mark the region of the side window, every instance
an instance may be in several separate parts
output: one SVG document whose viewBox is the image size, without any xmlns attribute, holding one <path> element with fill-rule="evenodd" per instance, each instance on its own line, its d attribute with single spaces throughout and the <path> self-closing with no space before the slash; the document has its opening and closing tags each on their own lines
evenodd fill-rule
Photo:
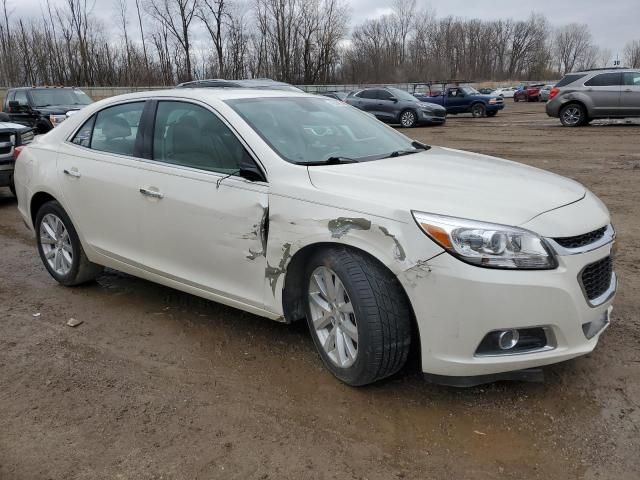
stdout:
<svg viewBox="0 0 640 480">
<path fill-rule="evenodd" d="M 134 156 L 134 149 L 141 116 L 144 108 L 145 102 L 134 102 L 106 108 L 97 113 L 94 126 L 89 145 L 93 149 L 106 152 L 119 154 L 123 155 Z"/>
<path fill-rule="evenodd" d="M 26 91 L 24 90 L 18 90 L 15 92 L 15 96 L 14 100 L 18 102 L 20 106 L 27 106 L 29 105 Z"/>
<path fill-rule="evenodd" d="M 624 84 L 627 86 L 640 86 L 640 72 L 626 72 L 624 75 L 624 80 L 625 80 Z"/>
<path fill-rule="evenodd" d="M 376 99 L 376 90 L 372 89 L 368 89 L 370 90 L 365 90 L 360 93 L 360 97 L 366 99 Z"/>
<path fill-rule="evenodd" d="M 96 115 L 93 115 L 90 119 L 86 121 L 83 125 L 76 133 L 72 140 L 72 143 L 85 147 L 90 147 L 91 143 L 91 138 Z"/>
<path fill-rule="evenodd" d="M 13 91 L 9 91 L 5 100 L 4 109 L 5 112 L 9 112 L 10 111 L 9 106 L 9 102 L 14 100 L 15 92 Z"/>
<path fill-rule="evenodd" d="M 153 151 L 153 160 L 204 170 L 229 174 L 239 170 L 240 165 L 252 161 L 242 144 L 224 123 L 215 115 L 207 109 L 190 103 L 174 101 L 161 101 L 158 105 L 154 130 Z"/>
<path fill-rule="evenodd" d="M 377 94 L 378 99 L 383 100 L 388 100 L 394 96 L 388 91 L 386 90 L 378 90 L 378 96 Z"/>
<path fill-rule="evenodd" d="M 585 86 L 621 86 L 622 77 L 621 73 L 615 73 L 608 73 L 597 75 L 585 82 Z"/>
</svg>

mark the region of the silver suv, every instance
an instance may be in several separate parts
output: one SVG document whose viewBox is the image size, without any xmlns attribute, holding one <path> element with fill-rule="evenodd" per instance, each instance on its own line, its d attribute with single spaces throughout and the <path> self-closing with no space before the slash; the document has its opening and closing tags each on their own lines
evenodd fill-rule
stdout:
<svg viewBox="0 0 640 480">
<path fill-rule="evenodd" d="M 549 116 L 559 118 L 564 126 L 574 127 L 586 125 L 593 119 L 610 118 L 640 117 L 640 69 L 618 68 L 587 70 L 568 74 L 550 91 L 550 98 L 546 106 L 546 111 Z"/>
</svg>

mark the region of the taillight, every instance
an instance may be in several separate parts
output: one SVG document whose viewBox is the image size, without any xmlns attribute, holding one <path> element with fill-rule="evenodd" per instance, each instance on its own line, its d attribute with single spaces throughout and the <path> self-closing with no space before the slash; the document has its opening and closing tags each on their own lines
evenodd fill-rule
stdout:
<svg viewBox="0 0 640 480">
<path fill-rule="evenodd" d="M 560 90 L 556 87 L 554 87 L 550 90 L 549 97 L 550 100 L 557 96 Z"/>
<path fill-rule="evenodd" d="M 24 148 L 26 146 L 22 145 L 20 146 L 16 146 L 14 149 L 13 157 L 15 161 L 16 160 L 17 160 L 20 154 Z"/>
</svg>

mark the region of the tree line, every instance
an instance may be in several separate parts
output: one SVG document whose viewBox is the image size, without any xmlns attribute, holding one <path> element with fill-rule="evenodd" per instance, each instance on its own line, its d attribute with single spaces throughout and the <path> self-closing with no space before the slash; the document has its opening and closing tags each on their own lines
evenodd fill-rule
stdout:
<svg viewBox="0 0 640 480">
<path fill-rule="evenodd" d="M 612 51 L 595 46 L 587 25 L 573 24 L 552 27 L 544 15 L 533 14 L 526 20 L 501 19 L 490 21 L 452 17 L 438 18 L 430 8 L 417 8 L 416 0 L 394 0 L 392 12 L 351 27 L 351 8 L 342 0 L 247 0 L 148 0 L 111 0 L 113 13 L 106 21 L 95 14 L 95 0 L 45 0 L 38 16 L 23 18 L 14 15 L 8 0 L 0 0 L 0 84 L 5 86 L 46 84 L 51 85 L 112 86 L 170 85 L 199 78 L 271 78 L 297 84 L 418 82 L 430 79 L 509 80 L 552 79 L 572 70 L 612 65 Z M 640 67 L 640 39 L 627 43 L 623 60 L 628 66 Z"/>
</svg>

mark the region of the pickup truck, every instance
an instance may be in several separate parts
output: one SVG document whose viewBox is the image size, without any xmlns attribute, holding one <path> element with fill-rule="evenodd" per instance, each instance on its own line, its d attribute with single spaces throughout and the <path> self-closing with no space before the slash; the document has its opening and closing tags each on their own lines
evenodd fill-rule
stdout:
<svg viewBox="0 0 640 480">
<path fill-rule="evenodd" d="M 34 133 L 32 128 L 22 125 L 9 122 L 9 118 L 5 113 L 0 113 L 0 187 L 9 187 L 15 195 L 15 190 L 13 180 L 13 176 L 15 160 L 22 147 L 32 141 L 34 137 Z"/>
<path fill-rule="evenodd" d="M 415 94 L 416 98 L 423 102 L 435 103 L 444 106 L 448 114 L 470 113 L 475 117 L 490 117 L 495 116 L 498 112 L 504 108 L 504 98 L 494 95 L 483 95 L 472 87 L 468 86 L 456 86 L 447 88 L 443 91 L 430 92 L 423 94 Z"/>
<path fill-rule="evenodd" d="M 21 87 L 9 89 L 4 101 L 3 110 L 9 116 L 11 121 L 33 128 L 40 134 L 45 133 L 88 104 L 93 103 L 92 99 L 81 90 L 74 87 Z"/>
</svg>

